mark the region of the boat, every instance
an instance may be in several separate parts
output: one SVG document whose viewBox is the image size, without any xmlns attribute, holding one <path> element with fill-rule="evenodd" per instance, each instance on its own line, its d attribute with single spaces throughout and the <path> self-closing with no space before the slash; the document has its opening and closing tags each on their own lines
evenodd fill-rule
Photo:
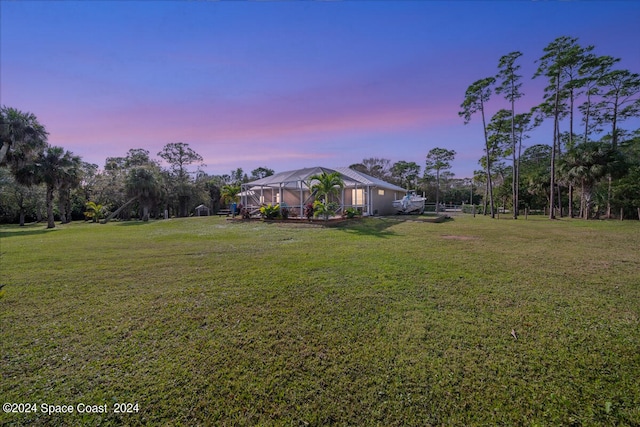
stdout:
<svg viewBox="0 0 640 427">
<path fill-rule="evenodd" d="M 425 198 L 416 194 L 416 191 L 412 190 L 407 191 L 406 195 L 401 199 L 393 201 L 393 206 L 397 214 L 405 214 L 416 213 L 421 214 L 424 212 Z"/>
</svg>

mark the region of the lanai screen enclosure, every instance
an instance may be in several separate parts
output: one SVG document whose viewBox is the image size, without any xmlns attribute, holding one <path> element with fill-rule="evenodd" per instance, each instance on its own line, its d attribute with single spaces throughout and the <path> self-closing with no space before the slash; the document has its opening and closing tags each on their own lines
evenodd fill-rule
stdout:
<svg viewBox="0 0 640 427">
<path fill-rule="evenodd" d="M 314 201 L 316 196 L 308 189 L 314 182 L 309 182 L 309 178 L 324 172 L 328 173 L 339 172 L 344 182 L 344 187 L 338 196 L 339 214 L 348 208 L 355 208 L 364 215 L 385 215 L 395 213 L 391 202 L 402 197 L 406 190 L 398 186 L 345 167 L 332 169 L 321 167 L 313 167 L 278 173 L 246 184 L 242 184 L 241 203 L 253 215 L 257 215 L 261 205 L 280 205 L 281 209 L 287 207 L 290 217 L 302 217 L 305 205 Z"/>
</svg>

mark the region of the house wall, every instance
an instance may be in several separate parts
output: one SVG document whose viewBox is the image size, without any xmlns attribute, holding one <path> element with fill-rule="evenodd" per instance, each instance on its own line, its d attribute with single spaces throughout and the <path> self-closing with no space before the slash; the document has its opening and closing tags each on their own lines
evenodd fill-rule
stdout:
<svg viewBox="0 0 640 427">
<path fill-rule="evenodd" d="M 374 187 L 358 186 L 357 190 L 363 190 L 357 194 L 357 200 L 354 200 L 354 195 L 353 188 L 345 188 L 343 201 L 346 208 L 352 206 L 362 209 L 363 213 L 370 215 L 390 215 L 395 214 L 395 210 L 393 209 L 392 202 L 403 197 L 405 193 L 392 190 Z M 275 205 L 284 202 L 289 209 L 292 209 L 296 216 L 300 215 L 300 189 L 282 189 L 282 201 L 278 198 L 279 191 L 278 187 L 273 189 L 265 188 L 262 193 L 263 197 L 262 203 Z M 308 201 L 310 194 L 309 190 L 302 190 L 303 203 Z M 256 190 L 257 197 L 260 197 L 260 190 Z M 371 205 L 371 212 L 368 211 L 368 205 Z M 379 194 L 379 190 L 383 190 L 384 194 Z M 368 198 L 371 197 L 370 204 Z"/>
<path fill-rule="evenodd" d="M 387 189 L 382 189 L 374 187 L 371 188 L 371 192 L 372 210 L 371 214 L 376 215 L 392 215 L 396 213 L 392 205 L 393 201 L 401 198 L 405 194 L 399 192 Z M 379 194 L 379 190 L 384 190 L 384 195 Z"/>
</svg>

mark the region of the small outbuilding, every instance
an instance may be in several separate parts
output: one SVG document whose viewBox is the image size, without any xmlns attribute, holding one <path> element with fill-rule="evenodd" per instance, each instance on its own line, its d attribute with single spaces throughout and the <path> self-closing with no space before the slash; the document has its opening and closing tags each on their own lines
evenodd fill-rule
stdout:
<svg viewBox="0 0 640 427">
<path fill-rule="evenodd" d="M 407 192 L 403 188 L 346 167 L 341 167 L 332 169 L 323 167 L 312 167 L 282 172 L 251 182 L 242 185 L 241 204 L 252 214 L 257 214 L 260 206 L 277 204 L 288 209 L 291 217 L 302 217 L 305 205 L 314 201 L 314 197 L 309 188 L 313 183 L 309 182 L 309 178 L 314 175 L 337 172 L 341 175 L 344 183 L 344 188 L 338 196 L 340 208 L 338 212 L 343 212 L 348 208 L 355 208 L 364 215 L 386 215 L 395 213 L 392 203 L 395 199 L 400 199 Z"/>
<path fill-rule="evenodd" d="M 210 215 L 210 211 L 209 207 L 208 207 L 203 204 L 201 204 L 195 208 L 195 215 L 198 216 L 208 216 Z"/>
</svg>

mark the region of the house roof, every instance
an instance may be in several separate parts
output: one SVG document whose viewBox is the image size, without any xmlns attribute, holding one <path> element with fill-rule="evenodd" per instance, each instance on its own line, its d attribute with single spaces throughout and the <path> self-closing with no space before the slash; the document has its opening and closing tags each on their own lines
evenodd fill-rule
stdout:
<svg viewBox="0 0 640 427">
<path fill-rule="evenodd" d="M 394 184 L 392 184 L 378 178 L 373 177 L 363 173 L 347 167 L 339 167 L 334 169 L 346 176 L 363 184 L 396 191 L 405 191 L 407 190 Z"/>
<path fill-rule="evenodd" d="M 255 189 L 267 187 L 281 188 L 308 188 L 307 183 L 310 177 L 324 172 L 329 173 L 337 172 L 341 175 L 346 187 L 354 187 L 357 185 L 373 186 L 396 191 L 407 191 L 398 186 L 356 171 L 346 167 L 336 168 L 332 169 L 318 166 L 309 168 L 281 172 L 243 185 L 243 188 L 250 189 Z"/>
<path fill-rule="evenodd" d="M 299 187 L 307 188 L 306 184 L 311 176 L 320 174 L 324 172 L 329 173 L 337 172 L 336 170 L 317 166 L 317 167 L 305 168 L 301 169 L 281 172 L 243 185 L 251 189 L 263 187 L 301 188 Z M 341 174 L 346 186 L 355 185 L 355 182 L 347 176 Z"/>
</svg>

